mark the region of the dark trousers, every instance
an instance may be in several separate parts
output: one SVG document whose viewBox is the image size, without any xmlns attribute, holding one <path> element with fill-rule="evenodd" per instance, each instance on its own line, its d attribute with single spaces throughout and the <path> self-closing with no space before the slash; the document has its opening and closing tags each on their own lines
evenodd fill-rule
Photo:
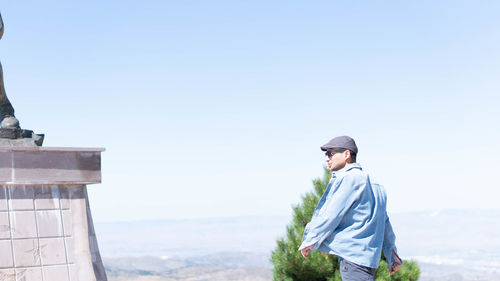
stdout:
<svg viewBox="0 0 500 281">
<path fill-rule="evenodd" d="M 340 270 L 341 276 L 343 281 L 374 281 L 375 274 L 377 269 L 356 264 L 351 262 L 344 259 L 340 259 Z"/>
</svg>

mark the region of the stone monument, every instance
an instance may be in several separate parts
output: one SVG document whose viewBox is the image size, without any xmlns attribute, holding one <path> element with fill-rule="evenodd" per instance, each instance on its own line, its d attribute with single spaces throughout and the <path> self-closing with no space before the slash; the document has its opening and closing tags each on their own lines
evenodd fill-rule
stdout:
<svg viewBox="0 0 500 281">
<path fill-rule="evenodd" d="M 13 108 L 5 93 L 4 83 L 0 64 L 0 114 L 1 118 L 0 139 L 0 281 L 107 281 L 106 273 L 100 256 L 89 206 L 86 184 L 101 183 L 101 148 L 64 148 L 42 147 L 43 135 L 34 133 L 30 130 L 21 129 Z M 3 33 L 3 23 L 0 14 L 0 38 Z"/>
</svg>

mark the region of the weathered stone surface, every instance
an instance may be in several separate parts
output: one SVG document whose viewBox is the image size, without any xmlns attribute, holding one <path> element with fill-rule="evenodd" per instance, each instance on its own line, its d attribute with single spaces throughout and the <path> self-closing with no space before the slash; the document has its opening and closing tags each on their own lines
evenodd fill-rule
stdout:
<svg viewBox="0 0 500 281">
<path fill-rule="evenodd" d="M 92 184 L 101 182 L 101 161 L 100 154 L 104 149 L 84 149 L 82 148 L 76 149 L 37 147 L 0 147 L 0 183 L 20 185 L 45 184 Z"/>
<path fill-rule="evenodd" d="M 44 138 L 44 134 L 35 134 L 30 130 L 26 130 L 18 128 L 0 128 L 0 146 L 4 146 L 9 147 L 9 146 L 18 147 L 29 146 L 27 147 L 34 146 L 42 146 Z"/>
<path fill-rule="evenodd" d="M 99 252 L 86 190 L 86 184 L 100 182 L 100 153 L 104 149 L 21 147 L 0 147 L 0 250 L 2 254 L 0 260 L 0 274 L 4 280 L 14 280 L 37 281 L 43 280 L 64 281 L 107 281 L 107 276 Z"/>
</svg>

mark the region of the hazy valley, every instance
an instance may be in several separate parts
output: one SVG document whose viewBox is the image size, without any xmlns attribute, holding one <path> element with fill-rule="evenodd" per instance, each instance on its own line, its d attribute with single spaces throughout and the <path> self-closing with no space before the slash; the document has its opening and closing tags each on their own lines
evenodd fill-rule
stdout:
<svg viewBox="0 0 500 281">
<path fill-rule="evenodd" d="M 283 234 L 290 217 L 241 217 L 211 219 L 147 221 L 104 223 L 96 223 L 99 244 L 110 281 L 127 280 L 159 280 L 272 280 L 272 266 L 269 262 L 270 253 L 274 247 L 276 239 Z M 400 254 L 404 258 L 418 261 L 422 271 L 420 280 L 426 281 L 471 280 L 500 280 L 500 215 L 500 211 L 476 210 L 451 210 L 447 211 L 392 214 L 391 219 L 398 238 L 397 242 Z"/>
</svg>

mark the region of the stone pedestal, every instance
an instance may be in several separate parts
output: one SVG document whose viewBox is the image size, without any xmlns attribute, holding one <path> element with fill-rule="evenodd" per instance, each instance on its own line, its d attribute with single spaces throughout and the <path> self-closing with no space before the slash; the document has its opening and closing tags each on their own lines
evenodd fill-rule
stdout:
<svg viewBox="0 0 500 281">
<path fill-rule="evenodd" d="M 88 201 L 86 185 L 101 182 L 100 154 L 104 149 L 29 147 L 0 147 L 0 281 L 103 281 L 107 279 L 99 252 Z"/>
</svg>

